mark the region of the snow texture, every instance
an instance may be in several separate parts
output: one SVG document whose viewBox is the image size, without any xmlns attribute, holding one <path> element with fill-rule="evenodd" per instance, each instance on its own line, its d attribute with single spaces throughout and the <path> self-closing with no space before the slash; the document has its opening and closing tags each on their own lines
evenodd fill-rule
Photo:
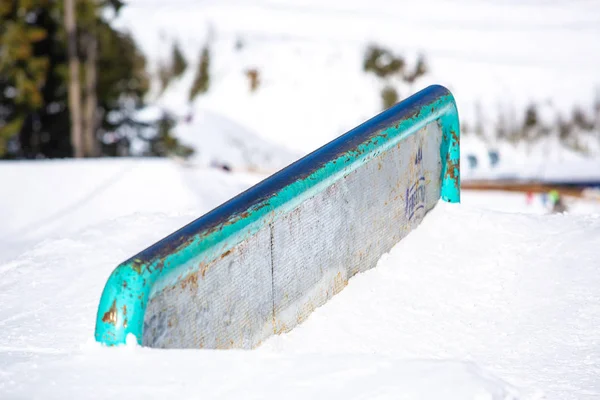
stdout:
<svg viewBox="0 0 600 400">
<path fill-rule="evenodd" d="M 377 268 L 355 276 L 346 288 L 289 334 L 271 338 L 255 351 L 158 350 L 137 347 L 133 342 L 121 348 L 104 348 L 92 340 L 99 295 L 109 274 L 118 263 L 176 229 L 258 178 L 203 169 L 190 169 L 167 160 L 79 161 L 0 163 L 0 187 L 27 188 L 34 198 L 0 195 L 3 223 L 0 227 L 0 305 L 0 398 L 113 398 L 118 395 L 134 398 L 270 398 L 283 395 L 287 398 L 522 399 L 592 399 L 600 396 L 599 373 L 600 271 L 597 266 L 600 243 L 600 205 L 591 202 L 564 215 L 526 215 L 530 208 L 541 214 L 540 205 L 527 206 L 523 195 L 465 193 L 462 205 L 438 204 L 418 228 L 379 261 Z M 99 191 L 92 183 L 114 175 L 128 167 L 119 182 Z M 56 168 L 61 168 L 64 178 L 59 182 L 51 179 Z M 504 204 L 517 214 L 490 210 L 481 206 L 501 209 Z M 130 196 L 136 196 L 138 207 L 128 206 Z M 170 213 L 157 213 L 159 207 Z"/>
<path fill-rule="evenodd" d="M 392 79 L 402 98 L 434 83 L 448 87 L 457 98 L 460 117 L 473 126 L 480 107 L 485 130 L 491 129 L 500 111 L 521 124 L 526 106 L 533 102 L 540 104 L 540 119 L 554 124 L 558 112 L 565 118 L 576 105 L 590 111 L 600 85 L 600 3 L 593 1 L 494 0 L 490 1 L 459 0 L 450 2 L 439 0 L 407 1 L 365 0 L 260 0 L 244 3 L 237 0 L 207 1 L 173 0 L 130 0 L 119 16 L 116 25 L 131 32 L 149 59 L 149 65 L 155 72 L 160 62 L 169 62 L 173 41 L 178 42 L 190 65 L 184 74 L 172 82 L 160 97 L 156 79 L 154 105 L 182 116 L 210 110 L 226 117 L 276 143 L 305 152 L 311 151 L 380 111 L 382 82 L 362 70 L 364 52 L 369 43 L 377 43 L 404 57 L 411 71 L 420 53 L 426 57 L 430 72 L 411 86 Z M 187 100 L 202 49 L 207 42 L 211 49 L 211 88 L 191 104 Z M 260 87 L 252 93 L 246 73 L 251 68 L 259 72 Z"/>
</svg>

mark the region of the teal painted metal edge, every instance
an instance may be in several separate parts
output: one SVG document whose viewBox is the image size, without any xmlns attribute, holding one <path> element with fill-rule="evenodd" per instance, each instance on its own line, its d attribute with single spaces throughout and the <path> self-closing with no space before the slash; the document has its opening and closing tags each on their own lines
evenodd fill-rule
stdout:
<svg viewBox="0 0 600 400">
<path fill-rule="evenodd" d="M 300 203 L 318 193 L 373 158 L 381 154 L 405 138 L 417 132 L 429 123 L 436 121 L 440 124 L 442 135 L 440 154 L 442 162 L 440 197 L 447 202 L 460 202 L 459 143 L 459 125 L 457 109 L 453 96 L 447 89 L 437 85 L 429 87 L 371 119 L 220 206 L 119 265 L 108 278 L 98 306 L 95 335 L 96 341 L 108 345 L 124 344 L 129 334 L 133 334 L 138 343 L 142 344 L 144 313 L 151 296 L 191 274 L 210 267 L 210 263 L 265 226 L 296 207 Z"/>
<path fill-rule="evenodd" d="M 441 174 L 441 192 L 440 196 L 442 200 L 452 203 L 456 203 L 460 202 L 460 126 L 456 106 L 454 106 L 452 111 L 445 114 L 440 118 L 440 125 L 442 132 L 442 142 L 440 148 L 440 157 L 443 162 Z"/>
</svg>

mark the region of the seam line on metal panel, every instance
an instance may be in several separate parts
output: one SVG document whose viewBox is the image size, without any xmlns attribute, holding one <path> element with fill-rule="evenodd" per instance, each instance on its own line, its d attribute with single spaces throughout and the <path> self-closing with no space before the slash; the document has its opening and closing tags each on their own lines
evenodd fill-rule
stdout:
<svg viewBox="0 0 600 400">
<path fill-rule="evenodd" d="M 269 246 L 271 266 L 271 284 L 272 288 L 271 292 L 272 306 L 272 322 L 273 332 L 276 333 L 276 329 L 275 306 L 275 289 L 274 266 L 274 253 L 273 255 L 274 248 L 273 241 L 274 243 L 273 223 L 269 223 L 270 241 L 270 246 Z"/>
</svg>

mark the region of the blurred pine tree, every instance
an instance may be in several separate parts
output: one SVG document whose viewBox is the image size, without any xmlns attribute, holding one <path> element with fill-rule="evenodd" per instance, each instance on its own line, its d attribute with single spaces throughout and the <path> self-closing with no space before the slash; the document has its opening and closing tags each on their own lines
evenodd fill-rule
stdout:
<svg viewBox="0 0 600 400">
<path fill-rule="evenodd" d="M 172 73 L 174 77 L 179 77 L 184 73 L 187 68 L 187 61 L 184 56 L 177 42 L 173 43 L 172 58 Z"/>
<path fill-rule="evenodd" d="M 73 153 L 70 135 L 70 121 L 67 94 L 68 72 L 66 52 L 67 44 L 64 22 L 63 2 L 58 0 L 1 0 L 0 5 L 0 158 L 70 157 Z M 114 154 L 109 148 L 116 145 L 114 140 L 107 144 L 103 143 L 103 135 L 109 133 L 114 138 L 125 141 L 126 134 L 118 132 L 122 124 L 131 123 L 131 115 L 135 109 L 144 105 L 144 96 L 149 87 L 149 78 L 146 72 L 146 61 L 129 34 L 115 30 L 106 19 L 104 10 L 110 8 L 117 12 L 123 4 L 120 0 L 99 1 L 91 0 L 78 0 L 76 10 L 77 32 L 77 54 L 82 66 L 80 70 L 80 87 L 85 88 L 82 92 L 85 126 L 88 133 L 87 155 Z M 90 52 L 90 48 L 96 48 L 95 52 Z"/>
<path fill-rule="evenodd" d="M 193 101 L 196 96 L 203 93 L 207 92 L 210 86 L 210 51 L 209 46 L 207 43 L 202 49 L 199 63 L 198 68 L 195 79 L 192 85 L 189 96 L 189 100 Z"/>
</svg>

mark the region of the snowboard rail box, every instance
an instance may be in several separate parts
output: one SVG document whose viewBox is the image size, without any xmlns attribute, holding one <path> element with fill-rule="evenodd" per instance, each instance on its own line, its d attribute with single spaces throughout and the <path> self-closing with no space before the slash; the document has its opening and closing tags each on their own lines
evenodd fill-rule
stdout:
<svg viewBox="0 0 600 400">
<path fill-rule="evenodd" d="M 97 341 L 107 345 L 123 344 L 131 334 L 140 345 L 163 348 L 253 348 L 272 335 L 290 330 L 307 318 L 310 313 L 344 288 L 352 276 L 376 266 L 378 259 L 417 226 L 426 214 L 439 201 L 460 202 L 459 150 L 459 121 L 454 98 L 445 87 L 431 86 L 392 107 L 292 164 L 120 264 L 108 278 L 98 306 L 95 336 Z"/>
</svg>

